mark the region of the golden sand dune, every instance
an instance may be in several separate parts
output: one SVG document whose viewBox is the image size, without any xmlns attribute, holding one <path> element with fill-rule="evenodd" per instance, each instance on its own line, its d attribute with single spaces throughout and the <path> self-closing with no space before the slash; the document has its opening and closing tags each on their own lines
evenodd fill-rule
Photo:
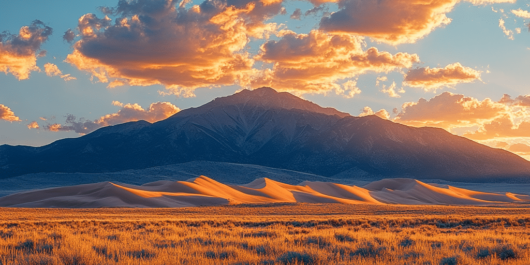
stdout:
<svg viewBox="0 0 530 265">
<path fill-rule="evenodd" d="M 530 196 L 511 193 L 491 193 L 468 190 L 450 186 L 432 185 L 411 179 L 389 179 L 373 182 L 363 187 L 351 186 L 326 182 L 304 182 L 298 185 L 290 185 L 264 178 L 258 179 L 246 185 L 225 185 L 207 177 L 203 176 L 187 181 L 159 181 L 138 186 L 106 182 L 32 191 L 14 194 L 0 198 L 0 206 L 7 207 L 77 208 L 114 207 L 186 207 L 234 204 L 247 204 L 285 202 L 364 204 L 395 204 L 418 205 L 422 204 L 445 205 L 479 205 L 530 202 Z"/>
</svg>

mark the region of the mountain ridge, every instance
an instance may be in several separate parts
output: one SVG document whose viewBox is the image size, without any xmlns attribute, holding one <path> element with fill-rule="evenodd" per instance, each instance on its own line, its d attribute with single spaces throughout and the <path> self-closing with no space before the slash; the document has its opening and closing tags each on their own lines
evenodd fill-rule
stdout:
<svg viewBox="0 0 530 265">
<path fill-rule="evenodd" d="M 279 93 L 270 88 L 261 88 L 252 91 L 244 90 L 231 96 L 219 98 L 199 107 L 184 110 L 164 120 L 151 124 L 145 121 L 133 122 L 100 129 L 90 134 L 74 139 L 62 139 L 44 147 L 0 146 L 0 178 L 39 172 L 111 172 L 195 161 L 207 161 L 251 164 L 310 173 L 328 177 L 345 172 L 359 171 L 371 176 L 406 177 L 421 179 L 441 179 L 514 178 L 530 176 L 530 162 L 510 152 L 485 146 L 438 128 L 417 128 L 391 122 L 375 116 L 355 117 L 331 108 L 324 108 L 285 92 Z"/>
</svg>

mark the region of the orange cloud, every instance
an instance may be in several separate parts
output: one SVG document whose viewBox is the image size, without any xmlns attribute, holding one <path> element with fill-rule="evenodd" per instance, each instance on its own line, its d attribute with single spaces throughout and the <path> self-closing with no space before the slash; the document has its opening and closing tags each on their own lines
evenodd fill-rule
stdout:
<svg viewBox="0 0 530 265">
<path fill-rule="evenodd" d="M 0 104 L 0 120 L 3 120 L 11 122 L 17 122 L 21 121 L 19 117 L 16 116 L 12 110 L 8 107 L 4 105 Z"/>
<path fill-rule="evenodd" d="M 421 99 L 417 102 L 408 102 L 402 105 L 402 109 L 393 121 L 417 127 L 426 126 L 440 127 L 446 129 L 450 129 L 456 127 L 465 127 L 479 125 L 505 115 L 510 109 L 504 104 L 490 100 L 492 99 L 487 98 L 482 101 L 473 98 L 458 94 L 453 94 L 449 92 L 445 92 L 429 100 Z"/>
<path fill-rule="evenodd" d="M 37 122 L 35 121 L 31 122 L 31 123 L 27 125 L 28 129 L 38 129 L 40 128 Z"/>
<path fill-rule="evenodd" d="M 37 57 L 42 56 L 47 52 L 39 50 L 41 46 L 48 38 L 52 33 L 52 28 L 47 26 L 39 20 L 34 20 L 31 25 L 22 27 L 17 35 L 6 33 L 0 33 L 0 72 L 9 73 L 15 76 L 19 80 L 23 80 L 28 79 L 31 72 L 40 70 L 36 65 Z"/>
<path fill-rule="evenodd" d="M 459 63 L 455 63 L 446 66 L 445 68 L 431 68 L 427 67 L 417 68 L 409 70 L 405 76 L 404 80 L 406 86 L 422 88 L 427 91 L 432 91 L 442 87 L 450 87 L 460 83 L 468 83 L 480 79 L 481 72 L 468 67 L 464 67 Z"/>
<path fill-rule="evenodd" d="M 384 109 L 378 110 L 380 111 L 375 112 L 369 107 L 365 107 L 364 109 L 363 107 L 363 111 L 360 115 L 359 113 L 359 117 L 362 117 L 371 115 L 375 115 L 383 119 L 389 119 L 390 116 L 388 112 Z"/>
<path fill-rule="evenodd" d="M 45 127 L 47 130 L 56 132 L 59 131 L 75 131 L 76 133 L 85 134 L 96 130 L 102 127 L 134 121 L 143 120 L 153 123 L 167 118 L 180 111 L 180 109 L 168 102 L 158 102 L 150 105 L 149 110 L 144 110 L 139 104 L 126 104 L 116 113 L 105 115 L 94 121 L 86 120 L 82 118 L 78 120 L 72 115 L 68 115 L 64 125 L 58 124 L 52 124 Z"/>
<path fill-rule="evenodd" d="M 122 107 L 124 106 L 124 104 L 118 101 L 112 101 L 112 105 Z"/>
<path fill-rule="evenodd" d="M 499 102 L 513 106 L 528 107 L 530 107 L 530 95 L 523 95 L 519 96 L 514 99 L 510 99 L 512 98 L 508 95 L 506 94 L 505 93 Z"/>
<path fill-rule="evenodd" d="M 403 68 L 409 68 L 414 63 L 419 61 L 419 57 L 415 54 L 399 53 L 393 55 L 387 52 L 380 52 L 375 48 L 370 48 L 364 51 L 361 46 L 361 39 L 350 35 L 335 35 L 316 30 L 312 30 L 309 34 L 299 34 L 289 31 L 284 31 L 280 40 L 271 40 L 262 45 L 259 54 L 255 58 L 264 62 L 273 64 L 272 69 L 266 69 L 256 76 L 252 82 L 253 87 L 269 86 L 279 90 L 290 91 L 296 93 L 326 93 L 333 90 L 339 94 L 351 95 L 351 83 L 342 85 L 337 82 L 369 71 L 376 72 L 388 72 Z"/>
<path fill-rule="evenodd" d="M 265 20 L 281 12 L 281 1 L 234 1 L 230 4 L 222 1 L 207 1 L 185 10 L 185 4 L 175 7 L 176 0 L 137 1 L 119 1 L 117 8 L 106 8 L 107 12 L 118 16 L 113 25 L 109 18 L 98 19 L 95 15 L 88 14 L 80 18 L 77 29 L 80 38 L 74 45 L 74 52 L 67 56 L 67 61 L 79 69 L 89 72 L 100 82 L 111 82 L 109 87 L 124 85 L 146 86 L 156 84 L 162 84 L 172 92 L 190 96 L 195 88 L 237 84 L 244 86 L 248 84 L 254 61 L 245 50 L 250 37 L 263 38 L 276 31 L 276 24 L 264 24 Z"/>
<path fill-rule="evenodd" d="M 469 2 L 475 5 L 484 5 L 493 4 L 510 3 L 516 3 L 517 0 L 466 0 L 464 1 Z"/>
<path fill-rule="evenodd" d="M 337 2 L 340 9 L 327 17 L 323 17 L 320 23 L 320 29 L 330 32 L 337 33 L 344 33 L 353 34 L 370 37 L 376 40 L 394 45 L 405 43 L 413 43 L 426 36 L 437 28 L 442 27 L 450 23 L 451 19 L 446 16 L 460 0 L 345 0 L 309 0 L 313 4 L 318 6 L 324 3 L 333 2 Z M 500 3 L 513 3 L 517 0 L 464 0 L 475 5 L 480 5 Z"/>
<path fill-rule="evenodd" d="M 76 80 L 76 78 L 71 76 L 68 74 L 63 75 L 62 73 L 56 65 L 51 63 L 46 63 L 44 66 L 46 75 L 51 76 L 49 77 L 56 76 L 60 76 L 63 80 L 68 81 L 72 80 Z"/>
<path fill-rule="evenodd" d="M 342 0 L 338 1 L 340 10 L 331 14 L 329 17 L 323 17 L 320 23 L 320 28 L 326 31 L 338 33 L 348 33 L 371 37 L 371 38 L 394 45 L 402 43 L 413 43 L 429 34 L 436 28 L 449 24 L 452 21 L 445 15 L 454 7 L 458 0 L 388 0 L 384 1 L 372 0 Z"/>
<path fill-rule="evenodd" d="M 484 140 L 496 138 L 517 137 L 530 137 L 530 121 L 523 121 L 519 124 L 515 125 L 512 118 L 507 115 L 505 115 L 490 122 L 483 125 L 481 129 L 475 132 L 469 133 L 464 134 L 463 136 L 471 139 L 478 140 Z"/>
<path fill-rule="evenodd" d="M 517 143 L 519 144 L 514 144 L 510 146 L 508 150 L 517 153 L 521 153 L 525 155 L 530 155 L 530 146 L 526 145 L 527 144 Z"/>
<path fill-rule="evenodd" d="M 57 132 L 61 130 L 62 127 L 61 124 L 50 124 L 52 125 L 48 125 L 47 124 L 46 129 L 53 132 Z"/>
</svg>

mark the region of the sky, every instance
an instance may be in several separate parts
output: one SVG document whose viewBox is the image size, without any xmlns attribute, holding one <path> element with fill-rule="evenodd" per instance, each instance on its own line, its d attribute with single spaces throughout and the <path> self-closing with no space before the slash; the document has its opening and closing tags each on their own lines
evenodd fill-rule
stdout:
<svg viewBox="0 0 530 265">
<path fill-rule="evenodd" d="M 497 148 L 505 149 L 530 160 L 530 1 L 512 0 L 317 0 L 301 1 L 279 0 L 134 0 L 53 1 L 20 0 L 0 2 L 0 134 L 0 144 L 42 146 L 59 139 L 78 137 L 103 127 L 136 120 L 160 121 L 186 108 L 201 106 L 217 97 L 230 95 L 242 89 L 253 89 L 265 86 L 292 93 L 325 107 L 332 107 L 356 116 L 375 115 L 404 125 L 440 127 L 454 134 Z"/>
</svg>

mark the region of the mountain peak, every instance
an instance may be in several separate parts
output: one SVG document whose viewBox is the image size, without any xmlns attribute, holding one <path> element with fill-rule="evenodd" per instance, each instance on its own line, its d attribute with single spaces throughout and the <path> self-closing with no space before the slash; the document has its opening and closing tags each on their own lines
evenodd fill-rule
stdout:
<svg viewBox="0 0 530 265">
<path fill-rule="evenodd" d="M 288 92 L 279 92 L 272 88 L 268 87 L 263 87 L 252 90 L 248 90 L 246 89 L 229 96 L 217 98 L 210 102 L 202 106 L 177 113 L 176 116 L 195 114 L 204 112 L 217 107 L 226 106 L 254 106 L 266 109 L 295 109 L 317 113 L 328 115 L 334 115 L 343 118 L 351 115 L 347 113 L 341 112 L 333 108 L 326 107 L 322 107 L 310 101 L 298 97 Z"/>
</svg>

